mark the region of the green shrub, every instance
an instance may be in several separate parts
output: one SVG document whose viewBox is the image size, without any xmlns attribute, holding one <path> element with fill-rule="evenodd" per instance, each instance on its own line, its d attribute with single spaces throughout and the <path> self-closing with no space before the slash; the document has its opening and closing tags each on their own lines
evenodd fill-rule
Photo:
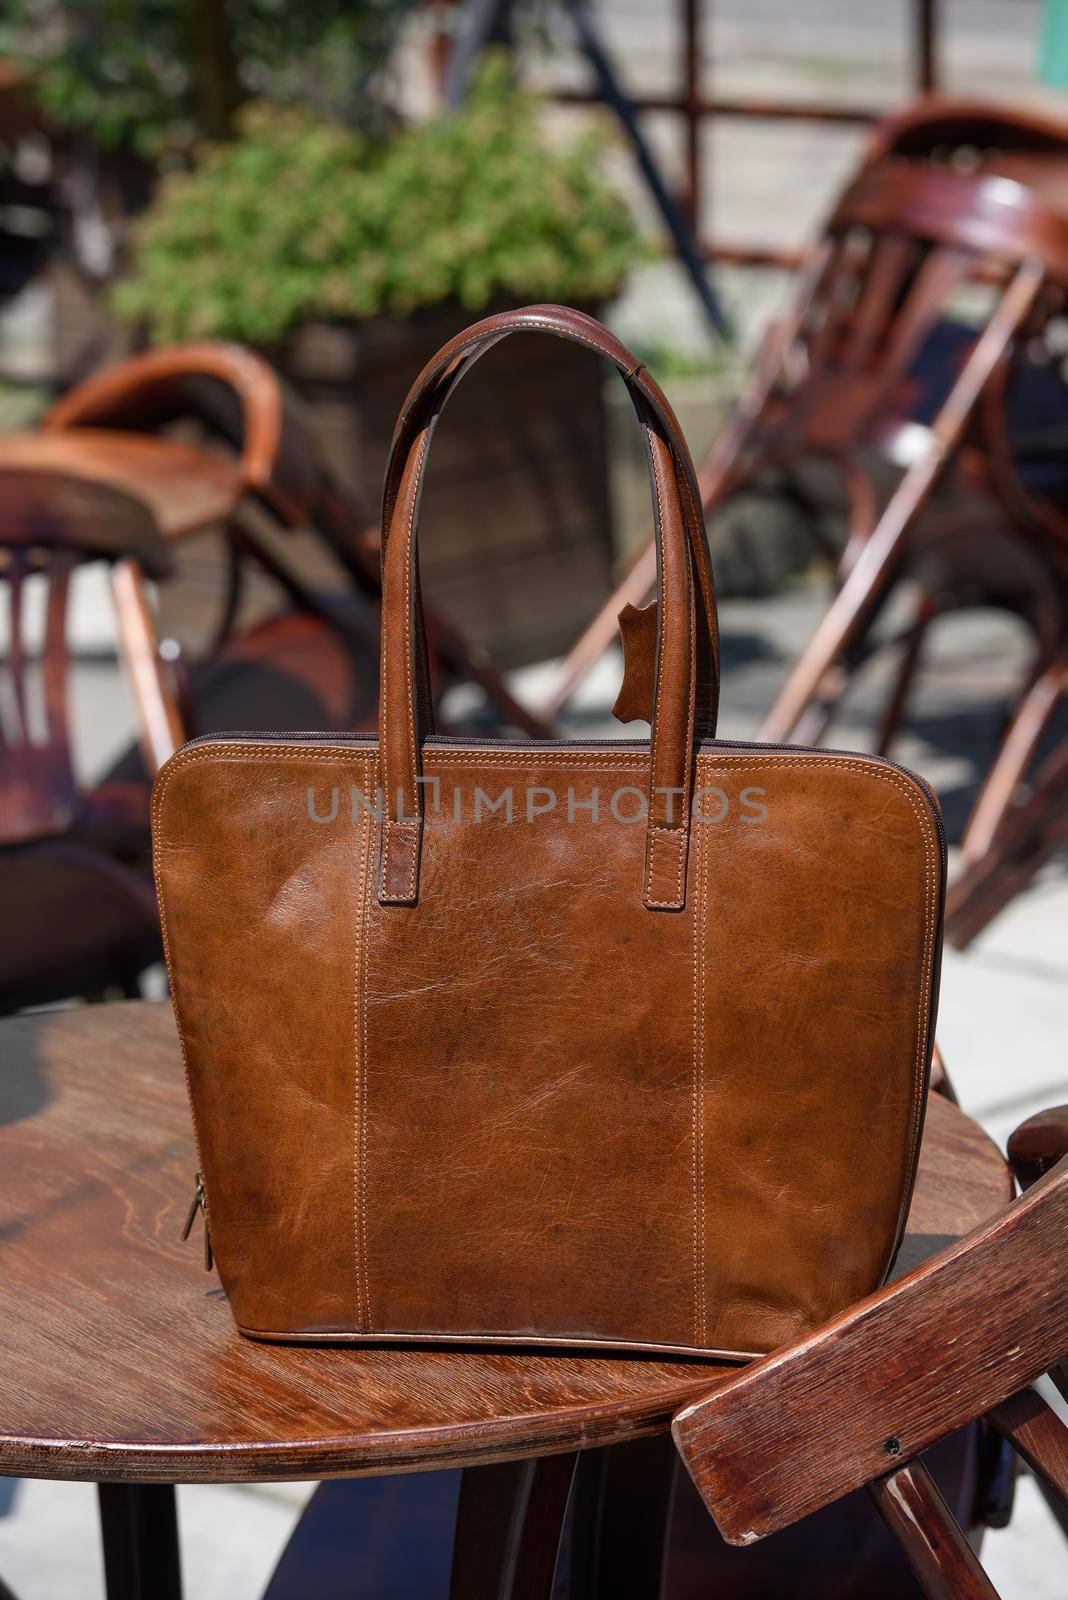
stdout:
<svg viewBox="0 0 1068 1600">
<path fill-rule="evenodd" d="M 368 92 L 406 16 L 413 10 L 413 0 L 203 0 L 5 0 L 0 11 L 0 52 L 29 73 L 34 94 L 54 123 L 86 132 L 98 147 L 127 149 L 153 161 L 187 154 L 200 138 L 225 136 L 237 106 L 252 96 L 281 102 L 312 99 L 346 122 L 366 123 L 378 110 L 375 96 Z"/>
<path fill-rule="evenodd" d="M 649 254 L 626 205 L 601 175 L 602 138 L 595 132 L 556 150 L 540 135 L 535 101 L 512 88 L 503 58 L 488 58 L 464 109 L 453 115 L 406 127 L 378 140 L 300 108 L 253 104 L 239 114 L 236 139 L 203 148 L 190 171 L 168 175 L 136 229 L 130 273 L 115 289 L 114 305 L 123 318 L 144 324 L 155 341 L 208 335 L 272 345 L 308 319 L 348 320 L 383 315 L 401 317 L 450 301 L 476 313 L 493 301 L 596 301 L 613 295 L 630 265 Z"/>
</svg>

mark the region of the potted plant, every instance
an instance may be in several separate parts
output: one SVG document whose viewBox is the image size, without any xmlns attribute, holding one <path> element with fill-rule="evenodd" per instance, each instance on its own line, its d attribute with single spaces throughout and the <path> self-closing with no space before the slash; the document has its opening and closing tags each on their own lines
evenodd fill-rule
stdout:
<svg viewBox="0 0 1068 1600">
<path fill-rule="evenodd" d="M 380 86 L 398 30 L 413 8 L 413 0 L 305 0 L 289 6 L 271 0 L 121 0 L 7 0 L 0 18 L 0 53 L 50 136 L 53 201 L 63 223 L 67 249 L 49 265 L 56 300 L 55 367 L 63 384 L 123 349 L 100 294 L 122 265 L 128 224 L 148 203 L 160 172 L 184 164 L 202 141 L 230 137 L 238 110 L 252 95 L 281 103 L 307 98 L 343 121 L 373 125 L 386 115 Z"/>
<path fill-rule="evenodd" d="M 601 139 L 596 132 L 565 144 L 551 143 L 540 126 L 536 102 L 513 88 L 505 58 L 488 58 L 464 107 L 453 115 L 377 133 L 326 120 L 303 106 L 251 105 L 238 112 L 234 138 L 202 147 L 188 170 L 167 175 L 134 232 L 129 271 L 113 293 L 116 312 L 154 342 L 211 335 L 244 341 L 263 349 L 306 399 L 335 467 L 374 505 L 394 419 L 411 379 L 440 344 L 467 323 L 504 306 L 551 300 L 597 309 L 615 295 L 628 268 L 648 253 L 627 206 L 601 174 Z M 612 558 L 601 376 L 587 356 L 555 340 L 509 339 L 490 354 L 443 422 L 425 502 L 426 573 L 441 605 L 508 663 L 534 659 L 569 643 L 604 591 Z"/>
</svg>

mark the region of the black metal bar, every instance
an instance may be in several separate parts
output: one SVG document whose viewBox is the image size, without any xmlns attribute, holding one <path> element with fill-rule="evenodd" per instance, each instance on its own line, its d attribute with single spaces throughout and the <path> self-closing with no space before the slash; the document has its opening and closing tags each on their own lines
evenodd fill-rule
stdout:
<svg viewBox="0 0 1068 1600">
<path fill-rule="evenodd" d="M 917 92 L 926 93 L 934 91 L 937 85 L 936 30 L 936 0 L 914 0 L 915 6 L 914 24 L 915 34 L 915 85 Z"/>
<path fill-rule="evenodd" d="M 456 110 L 463 102 L 468 92 L 471 76 L 479 56 L 490 43 L 510 41 L 511 0 L 467 0 L 465 21 L 457 34 L 450 57 L 446 78 L 444 99 L 448 110 Z"/>
<path fill-rule="evenodd" d="M 633 105 L 621 87 L 613 66 L 598 36 L 585 6 L 570 0 L 568 7 L 583 50 L 596 76 L 601 98 L 617 116 L 629 142 L 643 176 L 664 221 L 679 259 L 685 268 L 700 302 L 715 332 L 728 343 L 733 337 L 733 329 L 707 277 L 692 233 L 667 190 L 651 151 L 638 125 Z"/>
</svg>

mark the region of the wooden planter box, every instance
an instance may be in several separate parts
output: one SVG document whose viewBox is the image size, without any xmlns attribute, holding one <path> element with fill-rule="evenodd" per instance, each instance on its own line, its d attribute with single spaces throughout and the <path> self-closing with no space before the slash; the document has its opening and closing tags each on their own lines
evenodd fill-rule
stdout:
<svg viewBox="0 0 1068 1600">
<path fill-rule="evenodd" d="M 588 353 L 557 339 L 517 334 L 491 350 L 455 394 L 435 434 L 420 517 L 421 570 L 426 597 L 504 667 L 519 666 L 563 652 L 574 640 L 607 594 L 614 555 L 610 508 L 602 368 Z M 308 325 L 271 358 L 306 404 L 314 433 L 333 470 L 354 490 L 377 521 L 388 449 L 397 412 L 415 376 L 441 345 L 475 318 L 460 310 L 416 316 L 406 322 L 372 321 L 362 325 Z"/>
</svg>

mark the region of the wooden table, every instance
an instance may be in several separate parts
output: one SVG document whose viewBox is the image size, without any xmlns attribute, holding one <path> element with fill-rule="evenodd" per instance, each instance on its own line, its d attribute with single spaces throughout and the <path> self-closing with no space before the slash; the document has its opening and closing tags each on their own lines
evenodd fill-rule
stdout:
<svg viewBox="0 0 1068 1600">
<path fill-rule="evenodd" d="M 200 1249 L 178 1242 L 196 1168 L 182 1070 L 169 1005 L 134 1002 L 20 1017 L 0 1023 L 0 1474 L 85 1480 L 118 1487 L 101 1491 L 109 1595 L 167 1597 L 178 1593 L 173 1483 L 313 1479 L 538 1459 L 524 1479 L 511 1468 L 504 1495 L 514 1527 L 517 1499 L 529 1506 L 524 1549 L 531 1579 L 523 1594 L 547 1593 L 536 1573 L 553 1558 L 576 1451 L 662 1432 L 679 1406 L 709 1387 L 723 1367 L 701 1360 L 378 1346 L 271 1346 L 239 1337 L 216 1279 L 203 1273 Z M 910 1265 L 999 1209 L 1011 1194 L 1006 1163 L 980 1130 L 949 1102 L 934 1096 L 901 1265 Z M 486 1561 L 493 1554 L 483 1522 L 479 1538 Z"/>
</svg>

